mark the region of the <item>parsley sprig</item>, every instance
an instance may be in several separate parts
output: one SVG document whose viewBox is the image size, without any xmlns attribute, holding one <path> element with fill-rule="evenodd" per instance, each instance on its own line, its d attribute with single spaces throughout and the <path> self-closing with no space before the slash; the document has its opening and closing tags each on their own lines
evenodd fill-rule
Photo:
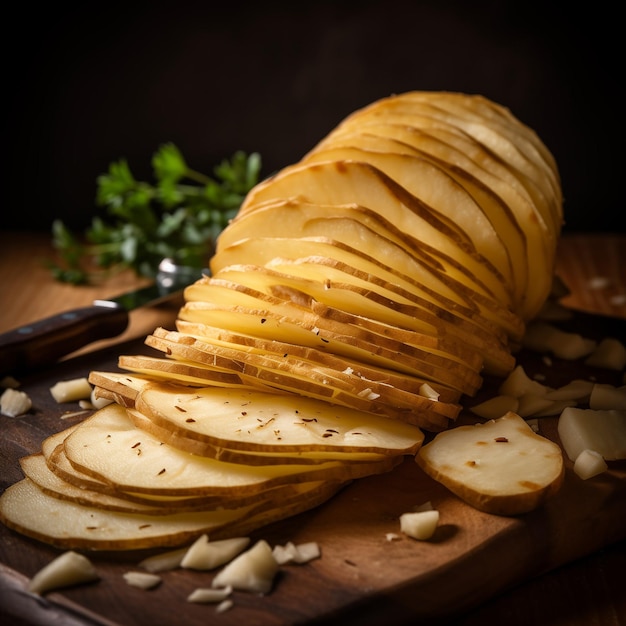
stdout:
<svg viewBox="0 0 626 626">
<path fill-rule="evenodd" d="M 239 151 L 215 167 L 211 177 L 190 168 L 177 147 L 170 143 L 161 146 L 152 158 L 154 184 L 136 180 L 126 160 L 122 159 L 110 164 L 108 172 L 97 178 L 96 204 L 105 208 L 108 218 L 94 217 L 89 228 L 80 237 L 71 232 L 61 220 L 56 220 L 52 225 L 53 243 L 60 261 L 49 264 L 53 275 L 59 281 L 77 284 L 91 283 L 97 274 L 131 268 L 138 276 L 155 277 L 160 260 L 167 256 L 179 264 L 199 268 L 205 267 L 214 249 L 215 239 L 237 212 L 247 192 L 260 180 L 261 160 L 259 153 L 248 154 Z"/>
</svg>

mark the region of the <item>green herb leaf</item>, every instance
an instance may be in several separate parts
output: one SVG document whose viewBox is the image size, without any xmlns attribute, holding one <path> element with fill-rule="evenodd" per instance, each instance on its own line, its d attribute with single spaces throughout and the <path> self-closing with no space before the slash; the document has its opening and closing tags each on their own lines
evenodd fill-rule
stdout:
<svg viewBox="0 0 626 626">
<path fill-rule="evenodd" d="M 55 280 L 77 284 L 92 282 L 95 275 L 130 267 L 137 275 L 155 277 L 161 258 L 170 257 L 177 263 L 198 268 L 205 267 L 214 249 L 215 240 L 221 231 L 236 214 L 247 193 L 260 180 L 261 158 L 258 153 L 247 154 L 239 151 L 216 166 L 211 177 L 190 168 L 179 149 L 171 142 L 159 147 L 152 159 L 154 183 L 136 180 L 126 160 L 122 159 L 111 163 L 108 172 L 97 177 L 96 204 L 104 209 L 106 215 L 94 217 L 90 226 L 79 239 L 58 219 L 53 225 L 53 244 L 59 257 L 59 263 L 48 263 Z"/>
</svg>

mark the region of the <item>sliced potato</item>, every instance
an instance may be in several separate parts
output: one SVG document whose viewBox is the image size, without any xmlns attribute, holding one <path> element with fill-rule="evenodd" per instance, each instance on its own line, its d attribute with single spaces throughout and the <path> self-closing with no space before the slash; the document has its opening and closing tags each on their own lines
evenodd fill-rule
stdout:
<svg viewBox="0 0 626 626">
<path fill-rule="evenodd" d="M 331 484 L 302 492 L 296 497 L 283 500 L 280 505 L 264 507 L 262 503 L 241 508 L 152 516 L 109 511 L 81 505 L 75 502 L 56 498 L 44 493 L 29 479 L 25 478 L 10 486 L 0 497 L 0 520 L 7 526 L 27 536 L 60 548 L 72 547 L 76 549 L 115 550 L 139 549 L 183 545 L 205 533 L 224 538 L 250 532 L 272 522 L 317 506 L 332 496 L 337 490 L 337 485 Z"/>
<path fill-rule="evenodd" d="M 479 510 L 500 515 L 518 515 L 535 509 L 558 491 L 563 481 L 564 469 L 562 452 L 559 446 L 534 432 L 522 418 L 514 413 L 510 412 L 497 419 L 469 426 L 459 426 L 439 434 L 432 441 L 421 448 L 415 459 L 427 474 L 444 485 L 459 497 Z"/>
<path fill-rule="evenodd" d="M 515 362 L 516 349 L 540 340 L 546 350 L 546 327 L 532 322 L 553 292 L 556 247 L 563 220 L 560 182 L 556 162 L 539 137 L 504 108 L 482 97 L 444 92 L 410 92 L 380 100 L 349 115 L 299 162 L 287 167 L 254 187 L 218 239 L 210 275 L 187 288 L 174 332 L 157 329 L 145 339 L 157 354 L 120 355 L 118 373 L 94 371 L 86 382 L 94 402 L 109 403 L 87 419 L 42 441 L 41 452 L 21 459 L 25 477 L 0 496 L 0 520 L 28 536 L 62 547 L 125 549 L 185 544 L 200 536 L 241 537 L 263 525 L 293 515 L 324 502 L 351 480 L 393 469 L 407 455 L 414 455 L 424 470 L 469 503 L 488 512 L 511 515 L 533 510 L 559 489 L 564 474 L 561 448 L 535 434 L 519 415 L 553 415 L 581 401 L 598 406 L 623 401 L 621 391 L 581 384 L 552 389 L 528 378 Z M 624 346 L 550 334 L 548 350 L 570 359 L 591 355 L 591 363 L 613 367 L 623 362 Z M 516 409 L 480 426 L 449 429 L 460 412 L 462 396 L 477 395 L 486 374 L 503 378 L 500 396 L 473 409 L 488 417 Z M 237 573 L 233 586 L 267 592 L 277 566 L 268 546 L 259 543 L 251 551 L 263 554 L 251 564 L 271 573 L 241 584 L 251 563 Z M 415 518 L 414 536 L 432 532 L 435 511 Z M 439 434 L 422 448 L 424 430 Z M 565 412 L 563 440 L 572 432 Z M 598 465 L 590 463 L 582 473 L 596 472 Z"/>
<path fill-rule="evenodd" d="M 447 386 L 418 377 L 407 375 L 392 369 L 378 367 L 357 361 L 352 361 L 321 350 L 305 346 L 257 337 L 206 325 L 196 326 L 179 321 L 180 332 L 158 328 L 153 332 L 152 337 L 179 343 L 202 350 L 211 349 L 206 344 L 233 348 L 261 354 L 297 358 L 308 362 L 321 364 L 368 381 L 375 381 L 397 387 L 409 392 L 431 398 L 435 396 L 441 402 L 456 403 L 460 400 L 461 394 Z M 433 391 L 425 393 L 425 384 Z M 150 335 L 145 341 L 150 341 Z"/>
<path fill-rule="evenodd" d="M 159 348 L 172 359 L 210 368 L 214 367 L 214 357 L 226 357 L 231 361 L 233 369 L 239 370 L 242 381 L 250 387 L 258 387 L 260 391 L 273 392 L 279 389 L 301 396 L 319 397 L 333 403 L 366 412 L 393 418 L 397 417 L 415 425 L 447 427 L 449 419 L 456 419 L 460 410 L 460 405 L 433 399 L 422 394 L 421 388 L 416 392 L 410 392 L 401 385 L 395 386 L 388 380 L 366 378 L 351 371 L 347 363 L 337 363 L 335 367 L 328 363 L 313 362 L 293 355 L 287 352 L 280 355 L 268 353 L 253 352 L 236 346 L 229 347 L 197 342 L 193 346 L 150 335 L 147 339 L 148 345 Z M 431 380 L 423 379 L 422 384 Z"/>
<path fill-rule="evenodd" d="M 455 260 L 453 264 L 457 276 L 462 277 L 465 284 L 472 284 L 476 290 L 508 305 L 512 302 L 511 298 L 500 273 L 490 262 L 477 252 L 469 237 L 451 220 L 436 216 L 430 208 L 372 165 L 349 161 L 297 165 L 286 168 L 251 191 L 241 207 L 242 212 L 253 210 L 254 204 L 271 199 L 290 197 L 301 197 L 309 201 L 330 204 L 341 204 L 355 202 L 379 212 L 402 229 L 419 235 L 421 244 L 427 247 L 432 254 L 448 261 Z"/>
<path fill-rule="evenodd" d="M 353 463 L 330 461 L 310 466 L 282 465 L 247 466 L 240 464 L 223 462 L 191 454 L 163 443 L 147 432 L 136 428 L 123 408 L 113 404 L 102 409 L 86 420 L 64 440 L 63 445 L 66 456 L 72 465 L 88 475 L 115 486 L 116 490 L 146 494 L 174 496 L 241 495 L 261 492 L 275 486 L 295 482 L 322 480 L 345 481 L 394 468 L 401 457 L 387 456 L 381 461 Z M 264 419 L 271 430 L 272 413 L 268 413 Z M 238 412 L 245 412 L 245 402 L 233 408 Z M 354 433 L 355 449 L 360 434 Z M 223 506 L 228 506 L 228 499 L 224 498 Z M 294 413 L 294 420 L 298 420 L 298 414 Z M 276 437 L 270 432 L 270 439 Z M 323 439 L 323 432 L 318 436 Z"/>
<path fill-rule="evenodd" d="M 342 452 L 370 452 L 393 455 L 414 454 L 419 448 L 425 436 L 419 429 L 403 422 L 391 420 L 305 398 L 248 391 L 244 392 L 206 388 L 184 393 L 177 389 L 160 386 L 147 388 L 139 394 L 136 405 L 138 410 L 174 431 L 192 431 L 197 438 L 203 437 L 218 446 L 249 451 L 272 452 L 338 451 Z"/>
</svg>

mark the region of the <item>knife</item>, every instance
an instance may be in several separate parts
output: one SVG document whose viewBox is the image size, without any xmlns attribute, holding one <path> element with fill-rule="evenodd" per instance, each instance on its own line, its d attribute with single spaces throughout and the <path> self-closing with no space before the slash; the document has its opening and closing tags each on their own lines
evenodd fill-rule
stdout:
<svg viewBox="0 0 626 626">
<path fill-rule="evenodd" d="M 177 265 L 170 259 L 164 259 L 159 265 L 155 282 L 145 287 L 105 300 L 95 300 L 92 305 L 63 312 L 0 334 L 0 376 L 18 373 L 51 365 L 62 357 L 95 341 L 116 337 L 125 331 L 129 323 L 129 312 L 137 308 L 147 306 L 156 306 L 181 296 L 185 287 L 201 277 L 204 271 L 200 269 Z"/>
</svg>

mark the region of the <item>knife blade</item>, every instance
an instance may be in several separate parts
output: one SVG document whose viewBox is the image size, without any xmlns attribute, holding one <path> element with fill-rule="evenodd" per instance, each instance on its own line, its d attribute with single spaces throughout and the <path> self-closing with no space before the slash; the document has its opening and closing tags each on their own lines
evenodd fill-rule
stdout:
<svg viewBox="0 0 626 626">
<path fill-rule="evenodd" d="M 115 337 L 123 333 L 128 326 L 131 311 L 140 307 L 155 306 L 182 296 L 184 288 L 202 276 L 202 270 L 177 265 L 167 258 L 160 263 L 155 283 L 108 299 L 96 299 L 92 305 L 69 310 L 0 334 L 0 376 L 14 374 L 49 366 L 73 352 L 96 341 Z"/>
</svg>

